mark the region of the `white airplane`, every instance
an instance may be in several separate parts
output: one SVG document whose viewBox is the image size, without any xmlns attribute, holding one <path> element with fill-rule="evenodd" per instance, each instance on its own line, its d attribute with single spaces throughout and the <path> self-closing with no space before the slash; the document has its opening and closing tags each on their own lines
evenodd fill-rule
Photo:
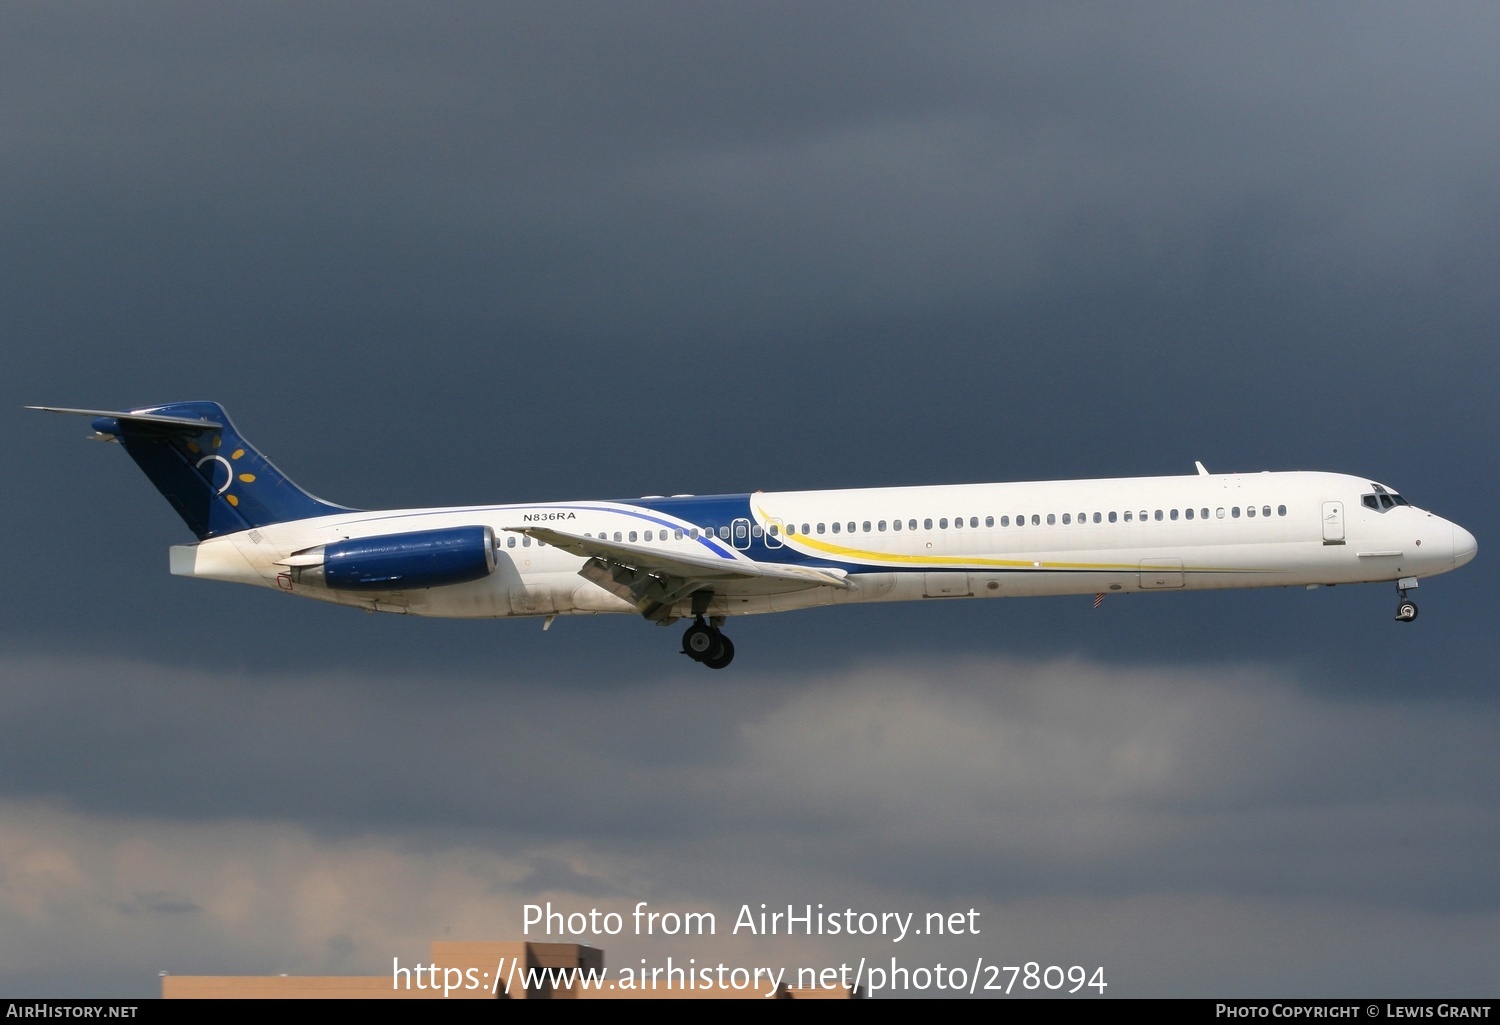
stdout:
<svg viewBox="0 0 1500 1025">
<path fill-rule="evenodd" d="M 1411 505 L 1396 491 L 1363 477 L 1321 472 L 1209 473 L 1200 463 L 1186 476 L 666 497 L 364 512 L 323 502 L 297 487 L 243 439 L 216 402 L 185 402 L 120 411 L 27 407 L 93 417 L 94 438 L 121 443 L 200 540 L 169 549 L 172 574 L 244 583 L 372 611 L 464 618 L 542 616 L 545 628 L 559 615 L 633 613 L 662 625 L 689 618 L 681 650 L 712 669 L 729 665 L 735 648 L 720 630 L 729 616 L 784 611 L 838 603 L 1069 594 L 1095 595 L 1152 591 L 1396 582 L 1399 621 L 1411 621 L 1418 611 L 1406 594 L 1423 578 L 1447 572 L 1473 560 L 1478 542 L 1465 528 Z"/>
</svg>

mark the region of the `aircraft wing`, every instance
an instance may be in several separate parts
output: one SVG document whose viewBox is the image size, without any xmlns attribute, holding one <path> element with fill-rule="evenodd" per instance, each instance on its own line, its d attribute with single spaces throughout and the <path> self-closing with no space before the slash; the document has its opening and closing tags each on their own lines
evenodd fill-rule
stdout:
<svg viewBox="0 0 1500 1025">
<path fill-rule="evenodd" d="M 749 590 L 763 591 L 778 583 L 790 589 L 829 586 L 848 590 L 854 587 L 843 570 L 764 563 L 746 559 L 728 559 L 688 554 L 582 536 L 544 527 L 505 527 L 588 560 L 578 574 L 605 590 L 633 604 L 644 617 L 654 622 L 669 623 L 678 618 L 672 613 L 675 603 L 688 597 L 707 593 L 732 594 Z"/>
<path fill-rule="evenodd" d="M 657 548 L 577 535 L 550 528 L 534 527 L 511 527 L 506 530 L 524 534 L 575 555 L 602 560 L 618 566 L 700 582 L 759 579 L 775 579 L 811 586 L 830 586 L 846 589 L 853 588 L 844 570 L 807 567 L 676 553 L 667 554 Z"/>
</svg>

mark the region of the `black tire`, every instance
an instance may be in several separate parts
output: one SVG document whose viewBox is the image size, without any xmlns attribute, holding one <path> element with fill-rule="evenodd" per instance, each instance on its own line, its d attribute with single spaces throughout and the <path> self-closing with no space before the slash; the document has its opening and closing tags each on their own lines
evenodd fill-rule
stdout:
<svg viewBox="0 0 1500 1025">
<path fill-rule="evenodd" d="M 682 652 L 697 661 L 702 662 L 714 654 L 718 646 L 719 632 L 703 624 L 694 624 L 685 631 L 682 642 Z"/>
<path fill-rule="evenodd" d="M 1417 617 L 1418 611 L 1417 607 L 1414 602 L 1402 600 L 1398 605 L 1396 620 L 1404 622 L 1411 622 Z"/>
<path fill-rule="evenodd" d="M 721 669 L 727 667 L 734 658 L 734 646 L 728 638 L 720 634 L 719 639 L 722 647 L 710 657 L 702 659 L 703 664 L 712 669 Z"/>
</svg>

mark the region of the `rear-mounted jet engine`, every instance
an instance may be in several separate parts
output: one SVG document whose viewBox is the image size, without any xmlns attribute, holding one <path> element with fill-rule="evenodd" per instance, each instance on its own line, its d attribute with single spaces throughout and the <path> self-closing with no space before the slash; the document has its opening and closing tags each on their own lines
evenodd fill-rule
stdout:
<svg viewBox="0 0 1500 1025">
<path fill-rule="evenodd" d="M 347 540 L 297 552 L 281 562 L 292 568 L 296 583 L 306 586 L 322 586 L 333 590 L 382 591 L 420 589 L 464 583 L 487 577 L 495 568 L 495 542 L 491 526 L 466 526 Z"/>
</svg>

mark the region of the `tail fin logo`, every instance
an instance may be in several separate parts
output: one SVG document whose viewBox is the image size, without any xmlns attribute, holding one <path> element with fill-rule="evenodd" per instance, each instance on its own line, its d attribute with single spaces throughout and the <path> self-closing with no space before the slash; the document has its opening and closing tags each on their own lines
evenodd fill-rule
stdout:
<svg viewBox="0 0 1500 1025">
<path fill-rule="evenodd" d="M 245 448 L 237 448 L 228 458 L 215 453 L 204 455 L 195 462 L 195 467 L 215 489 L 215 493 L 222 496 L 232 506 L 239 506 L 239 498 L 229 490 L 235 483 L 250 484 L 256 480 L 255 474 L 248 472 L 235 473 L 235 467 L 232 461 L 241 459 L 246 453 Z M 197 455 L 203 450 L 196 442 L 189 441 L 186 446 L 192 454 Z M 217 450 L 223 441 L 220 436 L 214 435 L 211 447 Z M 223 467 L 223 483 L 217 483 L 215 479 L 219 477 L 219 467 Z M 215 464 L 213 468 L 205 471 L 206 464 Z"/>
<path fill-rule="evenodd" d="M 117 440 L 201 540 L 260 526 L 345 512 L 345 507 L 329 504 L 298 488 L 236 431 L 220 404 L 198 400 L 122 411 L 46 407 L 36 408 L 91 417 L 96 437 Z"/>
</svg>

